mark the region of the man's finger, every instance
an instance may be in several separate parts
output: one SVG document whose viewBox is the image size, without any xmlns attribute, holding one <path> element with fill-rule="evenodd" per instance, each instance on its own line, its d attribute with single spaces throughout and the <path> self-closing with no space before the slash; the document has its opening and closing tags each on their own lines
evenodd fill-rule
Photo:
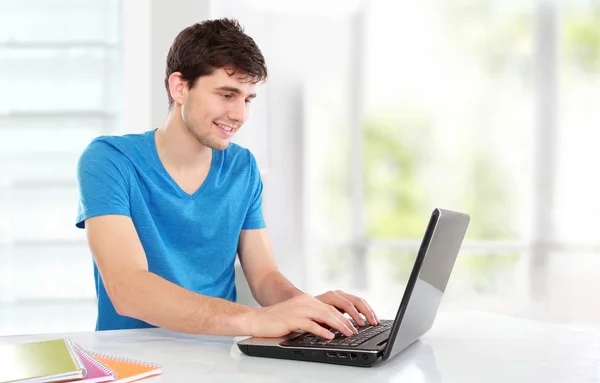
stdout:
<svg viewBox="0 0 600 383">
<path fill-rule="evenodd" d="M 377 325 L 381 323 L 368 303 L 363 299 L 344 292 L 339 290 L 335 292 L 351 302 L 358 310 L 361 313 L 365 316 L 371 325 Z"/>
<path fill-rule="evenodd" d="M 330 331 L 311 320 L 306 320 L 301 322 L 299 329 L 303 331 L 309 332 L 317 336 L 327 339 L 332 339 L 336 336 Z"/>
<path fill-rule="evenodd" d="M 314 321 L 322 323 L 338 331 L 348 337 L 354 335 L 354 331 L 351 330 L 352 324 L 346 319 L 347 324 L 336 315 L 344 316 L 338 312 L 334 308 L 333 310 L 327 309 L 332 306 L 322 304 L 326 307 L 320 308 L 315 310 L 310 317 Z"/>
<path fill-rule="evenodd" d="M 337 318 L 344 323 L 345 326 L 349 328 L 352 332 L 351 336 L 352 335 L 358 334 L 358 330 L 356 329 L 354 325 L 343 313 L 339 312 L 335 306 L 330 306 L 330 310 L 332 314 L 333 315 Z"/>
<path fill-rule="evenodd" d="M 334 293 L 329 297 L 331 298 L 324 302 L 329 304 L 350 315 L 359 326 L 364 326 L 365 324 L 359 312 L 353 303 L 340 294 Z"/>
</svg>

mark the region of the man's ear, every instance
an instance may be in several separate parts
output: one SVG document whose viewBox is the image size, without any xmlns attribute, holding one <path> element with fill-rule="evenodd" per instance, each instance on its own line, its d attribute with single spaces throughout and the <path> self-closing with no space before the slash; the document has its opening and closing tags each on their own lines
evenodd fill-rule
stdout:
<svg viewBox="0 0 600 383">
<path fill-rule="evenodd" d="M 185 98 L 188 88 L 187 81 L 183 79 L 180 72 L 173 72 L 169 77 L 168 81 L 169 83 L 169 91 L 171 96 L 175 103 L 182 105 L 184 102 Z"/>
</svg>

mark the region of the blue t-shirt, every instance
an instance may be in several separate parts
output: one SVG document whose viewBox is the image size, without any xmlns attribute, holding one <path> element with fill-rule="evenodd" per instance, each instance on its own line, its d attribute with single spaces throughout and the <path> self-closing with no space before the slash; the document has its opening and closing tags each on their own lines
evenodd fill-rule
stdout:
<svg viewBox="0 0 600 383">
<path fill-rule="evenodd" d="M 156 150 L 154 131 L 120 136 L 105 136 L 94 139 L 79 158 L 78 177 L 80 197 L 76 226 L 83 229 L 87 218 L 104 215 L 123 215 L 131 217 L 147 257 L 149 271 L 189 290 L 205 295 L 236 301 L 234 265 L 241 230 L 265 228 L 262 212 L 262 184 L 256 160 L 249 150 L 232 143 L 223 151 L 213 150 L 210 169 L 201 187 L 191 195 L 183 191 L 164 168 Z M 96 330 L 126 329 L 152 327 L 149 323 L 118 314 L 110 300 L 94 262 L 94 273 L 98 305 Z"/>
</svg>

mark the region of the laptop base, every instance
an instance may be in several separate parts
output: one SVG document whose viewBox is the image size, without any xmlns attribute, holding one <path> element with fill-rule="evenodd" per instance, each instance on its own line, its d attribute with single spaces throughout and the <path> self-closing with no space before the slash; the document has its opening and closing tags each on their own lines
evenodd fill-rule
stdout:
<svg viewBox="0 0 600 383">
<path fill-rule="evenodd" d="M 241 352 L 249 356 L 306 361 L 345 365 L 363 367 L 370 367 L 376 363 L 381 357 L 381 352 L 368 352 L 361 350 L 343 351 L 345 350 L 325 350 L 304 348 L 306 349 L 280 347 L 266 346 L 262 347 L 258 345 L 238 345 Z"/>
</svg>

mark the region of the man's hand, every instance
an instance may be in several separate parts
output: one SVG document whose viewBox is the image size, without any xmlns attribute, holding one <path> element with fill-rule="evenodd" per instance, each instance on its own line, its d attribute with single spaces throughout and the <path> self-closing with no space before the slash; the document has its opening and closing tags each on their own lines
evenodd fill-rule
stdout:
<svg viewBox="0 0 600 383">
<path fill-rule="evenodd" d="M 338 309 L 342 312 L 350 315 L 359 326 L 364 326 L 365 324 L 360 314 L 364 315 L 365 317 L 371 325 L 377 325 L 381 323 L 372 309 L 364 299 L 355 296 L 339 290 L 327 292 L 315 297 L 319 300 Z"/>
<path fill-rule="evenodd" d="M 337 330 L 345 336 L 351 336 L 358 333 L 348 318 L 334 307 L 324 303 L 308 294 L 303 294 L 275 305 L 256 309 L 244 316 L 250 333 L 254 336 L 261 337 L 280 337 L 295 331 L 309 332 L 327 339 L 333 339 L 335 335 L 322 325 Z"/>
</svg>

